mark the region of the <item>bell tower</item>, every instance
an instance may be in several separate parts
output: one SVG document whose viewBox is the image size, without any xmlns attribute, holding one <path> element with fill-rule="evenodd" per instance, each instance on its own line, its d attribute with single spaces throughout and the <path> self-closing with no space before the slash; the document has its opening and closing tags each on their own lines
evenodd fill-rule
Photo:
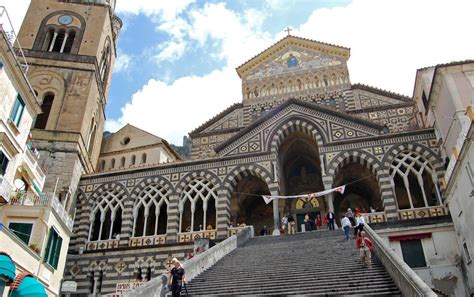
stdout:
<svg viewBox="0 0 474 297">
<path fill-rule="evenodd" d="M 42 113 L 37 117 L 32 130 L 33 145 L 40 153 L 40 161 L 47 175 L 44 192 L 55 192 L 64 201 L 75 192 L 81 175 L 93 173 L 97 163 L 105 120 L 105 109 L 110 85 L 112 70 L 116 56 L 116 43 L 122 22 L 114 13 L 115 2 L 111 0 L 32 0 L 19 33 L 18 37 L 30 67 L 28 77 L 42 105 Z M 70 201 L 66 207 L 70 207 Z"/>
</svg>

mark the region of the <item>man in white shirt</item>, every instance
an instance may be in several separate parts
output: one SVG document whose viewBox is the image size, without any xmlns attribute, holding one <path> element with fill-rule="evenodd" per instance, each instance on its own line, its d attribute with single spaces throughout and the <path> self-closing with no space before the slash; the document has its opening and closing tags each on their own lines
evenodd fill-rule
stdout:
<svg viewBox="0 0 474 297">
<path fill-rule="evenodd" d="M 349 218 L 344 215 L 341 220 L 341 226 L 344 231 L 346 238 L 346 240 L 349 240 L 350 238 L 350 229 L 351 223 L 349 219 Z"/>
</svg>

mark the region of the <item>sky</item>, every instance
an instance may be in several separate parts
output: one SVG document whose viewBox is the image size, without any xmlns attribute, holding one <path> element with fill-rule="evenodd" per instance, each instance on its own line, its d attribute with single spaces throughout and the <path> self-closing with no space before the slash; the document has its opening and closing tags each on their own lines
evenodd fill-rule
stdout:
<svg viewBox="0 0 474 297">
<path fill-rule="evenodd" d="M 128 123 L 153 133 L 177 145 L 182 145 L 182 137 L 231 105 L 241 101 L 241 81 L 234 69 L 285 36 L 284 28 L 291 27 L 293 35 L 351 48 L 351 57 L 348 63 L 351 83 L 361 83 L 405 95 L 412 96 L 416 69 L 437 64 L 474 58 L 474 39 L 472 35 L 472 12 L 474 8 L 474 1 L 470 0 L 236 0 L 229 1 L 166 0 L 117 0 L 116 12 L 124 24 L 118 40 L 118 56 L 115 64 L 106 113 L 106 130 L 113 132 Z M 20 26 L 30 0 L 0 0 L 0 5 L 5 5 L 16 28 Z"/>
</svg>

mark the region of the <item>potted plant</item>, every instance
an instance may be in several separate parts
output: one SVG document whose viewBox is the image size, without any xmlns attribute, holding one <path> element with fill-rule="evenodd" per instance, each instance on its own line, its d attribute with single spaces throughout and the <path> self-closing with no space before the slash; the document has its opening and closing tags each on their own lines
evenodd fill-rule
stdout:
<svg viewBox="0 0 474 297">
<path fill-rule="evenodd" d="M 35 244 L 30 244 L 29 246 L 33 251 L 39 255 L 41 251 L 39 247 Z"/>
</svg>

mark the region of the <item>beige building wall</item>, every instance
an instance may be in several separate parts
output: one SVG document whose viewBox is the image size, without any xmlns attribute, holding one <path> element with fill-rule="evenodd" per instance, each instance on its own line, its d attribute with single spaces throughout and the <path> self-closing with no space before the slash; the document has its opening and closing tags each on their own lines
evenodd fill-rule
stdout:
<svg viewBox="0 0 474 297">
<path fill-rule="evenodd" d="M 474 115 L 472 109 L 474 102 L 474 61 L 465 61 L 446 64 L 418 70 L 414 96 L 423 117 L 425 127 L 434 127 L 439 141 L 441 154 L 445 159 L 446 173 L 443 181 L 446 200 L 449 207 L 456 231 L 453 236 L 457 243 L 457 247 L 460 252 L 459 262 L 463 269 L 467 287 L 465 294 L 474 294 L 474 268 L 471 256 L 474 252 L 474 233 L 472 229 L 474 222 L 471 214 L 474 212 L 474 205 L 472 201 L 474 194 L 474 152 L 472 146 L 473 125 Z"/>
</svg>

